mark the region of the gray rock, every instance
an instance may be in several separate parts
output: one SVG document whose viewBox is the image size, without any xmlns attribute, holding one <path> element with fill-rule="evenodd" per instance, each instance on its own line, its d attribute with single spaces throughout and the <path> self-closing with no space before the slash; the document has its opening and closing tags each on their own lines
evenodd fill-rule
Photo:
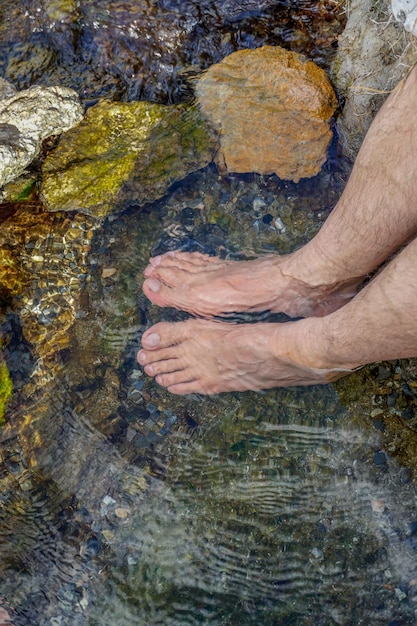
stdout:
<svg viewBox="0 0 417 626">
<path fill-rule="evenodd" d="M 39 152 L 42 141 L 49 136 L 59 134 L 71 128 L 83 118 L 84 111 L 78 96 L 74 91 L 64 87 L 49 87 L 35 86 L 0 100 L 0 186 L 4 185 L 20 175 Z M 0 95 L 4 85 L 0 83 Z"/>
<path fill-rule="evenodd" d="M 349 15 L 346 27 L 339 39 L 339 47 L 332 69 L 332 80 L 337 90 L 343 95 L 345 102 L 342 116 L 338 120 L 337 125 L 343 150 L 350 158 L 354 159 L 372 120 L 390 92 L 411 67 L 415 59 L 415 39 L 393 20 L 389 0 L 351 0 L 349 8 Z"/>
</svg>

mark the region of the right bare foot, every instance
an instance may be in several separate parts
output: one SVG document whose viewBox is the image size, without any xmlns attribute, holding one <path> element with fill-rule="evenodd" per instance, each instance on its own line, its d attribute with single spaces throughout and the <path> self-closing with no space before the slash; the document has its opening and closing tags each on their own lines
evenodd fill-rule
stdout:
<svg viewBox="0 0 417 626">
<path fill-rule="evenodd" d="M 293 256 L 266 255 L 252 260 L 242 261 L 223 260 L 218 257 L 212 257 L 197 252 L 189 253 L 174 251 L 152 258 L 145 272 L 144 293 L 154 304 L 164 307 L 173 307 L 201 317 L 226 316 L 236 313 L 249 312 L 281 312 L 293 317 L 323 316 L 340 308 L 354 296 L 360 279 L 356 278 L 349 281 L 338 281 L 330 278 L 331 272 L 321 280 L 308 281 L 308 271 L 298 272 L 294 270 Z"/>
</svg>

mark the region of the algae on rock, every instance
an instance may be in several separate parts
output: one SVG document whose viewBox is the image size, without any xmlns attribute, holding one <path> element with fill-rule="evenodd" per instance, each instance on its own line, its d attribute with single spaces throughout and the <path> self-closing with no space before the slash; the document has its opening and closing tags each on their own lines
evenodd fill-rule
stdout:
<svg viewBox="0 0 417 626">
<path fill-rule="evenodd" d="M 71 210 L 81 211 L 98 218 L 104 218 L 111 212 L 120 212 L 128 202 L 139 205 L 154 201 L 164 195 L 171 184 L 183 178 L 190 173 L 207 165 L 211 160 L 215 150 L 215 141 L 201 118 L 197 108 L 189 105 L 166 106 L 144 102 L 112 102 L 103 100 L 89 110 L 83 122 L 62 137 L 58 146 L 44 162 L 41 195 L 48 211 Z"/>
<path fill-rule="evenodd" d="M 2 426 L 4 422 L 4 417 L 6 405 L 9 399 L 12 394 L 13 388 L 12 382 L 8 371 L 6 363 L 4 361 L 0 363 L 0 426 Z"/>
</svg>

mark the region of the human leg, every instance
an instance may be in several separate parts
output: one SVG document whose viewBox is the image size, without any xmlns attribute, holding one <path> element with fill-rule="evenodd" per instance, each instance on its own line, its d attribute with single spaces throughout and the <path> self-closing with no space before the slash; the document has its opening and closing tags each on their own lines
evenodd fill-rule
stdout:
<svg viewBox="0 0 417 626">
<path fill-rule="evenodd" d="M 210 394 L 226 391 L 257 390 L 282 386 L 319 384 L 334 380 L 365 364 L 377 361 L 417 356 L 417 238 L 411 242 L 346 305 L 325 317 L 313 317 L 283 324 L 235 324 L 205 320 L 188 320 L 184 322 L 156 324 L 143 335 L 142 342 L 143 347 L 137 355 L 147 374 L 155 377 L 157 382 L 175 394 L 201 393 Z"/>
<path fill-rule="evenodd" d="M 251 261 L 235 262 L 222 260 L 195 253 L 171 253 L 151 259 L 145 272 L 144 293 L 157 305 L 179 308 L 201 316 L 219 315 L 242 311 L 281 311 L 293 316 L 324 315 L 342 306 L 353 296 L 361 278 L 376 268 L 403 244 L 413 236 L 417 229 L 417 211 L 413 202 L 417 177 L 417 117 L 414 112 L 417 99 L 417 68 L 413 68 L 405 81 L 401 83 L 387 99 L 373 122 L 360 151 L 344 193 L 320 231 L 305 247 L 285 257 L 267 256 Z"/>
</svg>

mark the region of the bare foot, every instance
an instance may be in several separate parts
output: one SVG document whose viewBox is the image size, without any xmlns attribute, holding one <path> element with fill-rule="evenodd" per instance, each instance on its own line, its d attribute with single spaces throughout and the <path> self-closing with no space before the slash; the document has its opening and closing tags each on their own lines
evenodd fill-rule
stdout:
<svg viewBox="0 0 417 626">
<path fill-rule="evenodd" d="M 312 358 L 309 354 L 308 322 L 305 328 L 305 320 L 282 324 L 269 323 L 239 324 L 194 319 L 183 322 L 169 323 L 161 322 L 148 329 L 142 337 L 142 348 L 138 353 L 138 361 L 149 376 L 154 376 L 157 383 L 165 387 L 172 393 L 182 395 L 193 393 L 210 394 L 233 391 L 259 390 L 282 386 L 322 384 L 338 378 L 352 371 L 335 368 L 326 368 L 325 360 L 318 356 L 315 363 L 311 363 Z"/>
<path fill-rule="evenodd" d="M 294 269 L 293 255 L 284 256 L 266 255 L 253 260 L 241 261 L 229 261 L 195 252 L 189 253 L 174 251 L 152 258 L 145 272 L 144 293 L 154 304 L 164 307 L 174 307 L 202 317 L 225 316 L 235 313 L 248 312 L 281 312 L 293 317 L 323 316 L 338 309 L 351 299 L 355 294 L 359 279 L 342 282 L 332 277 L 328 263 L 326 269 L 327 274 L 310 283 L 308 279 L 308 262 L 302 262 L 305 267 L 301 273 Z"/>
</svg>

